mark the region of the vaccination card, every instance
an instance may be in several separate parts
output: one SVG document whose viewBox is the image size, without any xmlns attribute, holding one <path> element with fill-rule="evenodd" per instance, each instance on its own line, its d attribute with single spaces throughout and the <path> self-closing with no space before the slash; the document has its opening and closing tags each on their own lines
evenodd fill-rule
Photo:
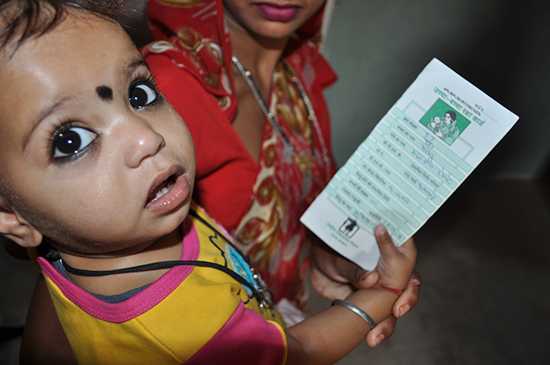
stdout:
<svg viewBox="0 0 550 365">
<path fill-rule="evenodd" d="M 301 217 L 301 221 L 322 240 L 342 255 L 368 270 L 373 270 L 378 260 L 379 254 L 374 235 L 375 226 L 381 223 L 386 227 L 396 244 L 401 245 L 415 233 L 436 211 L 505 135 L 518 120 L 518 116 L 509 111 L 438 60 L 434 58 L 426 67 L 336 174 L 327 186 Z"/>
</svg>

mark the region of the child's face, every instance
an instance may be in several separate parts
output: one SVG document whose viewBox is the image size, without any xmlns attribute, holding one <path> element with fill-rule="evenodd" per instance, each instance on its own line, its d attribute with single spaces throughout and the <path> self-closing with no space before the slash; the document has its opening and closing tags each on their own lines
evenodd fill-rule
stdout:
<svg viewBox="0 0 550 365">
<path fill-rule="evenodd" d="M 150 75 L 139 53 L 118 25 L 86 15 L 70 16 L 49 33 L 24 43 L 11 60 L 1 57 L 0 84 L 5 86 L 0 98 L 0 179 L 8 186 L 11 207 L 43 234 L 55 240 L 61 249 L 77 253 L 109 253 L 144 245 L 176 229 L 188 212 L 195 171 L 193 146 L 188 130 L 169 104 L 162 99 L 149 79 Z"/>
<path fill-rule="evenodd" d="M 224 0 L 224 5 L 229 11 L 229 15 L 238 23 L 246 29 L 257 35 L 270 39 L 286 39 L 320 9 L 326 0 L 304 0 L 282 1 L 275 0 L 265 1 L 235 0 Z"/>
</svg>

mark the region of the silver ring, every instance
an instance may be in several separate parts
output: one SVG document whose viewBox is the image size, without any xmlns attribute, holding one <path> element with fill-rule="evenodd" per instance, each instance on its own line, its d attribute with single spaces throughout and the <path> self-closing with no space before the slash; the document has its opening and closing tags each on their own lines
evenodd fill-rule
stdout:
<svg viewBox="0 0 550 365">
<path fill-rule="evenodd" d="M 337 299 L 332 302 L 332 305 L 339 305 L 346 308 L 355 314 L 360 317 L 368 323 L 370 329 L 374 328 L 376 326 L 376 322 L 364 311 L 362 309 L 350 302 L 345 300 L 344 300 Z"/>
</svg>

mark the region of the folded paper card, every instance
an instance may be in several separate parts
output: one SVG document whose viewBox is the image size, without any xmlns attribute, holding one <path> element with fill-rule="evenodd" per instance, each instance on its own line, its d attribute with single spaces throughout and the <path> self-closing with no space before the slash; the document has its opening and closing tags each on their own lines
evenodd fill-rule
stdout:
<svg viewBox="0 0 550 365">
<path fill-rule="evenodd" d="M 401 245 L 417 231 L 457 188 L 517 121 L 518 117 L 489 97 L 438 60 L 434 58 L 383 118 L 302 216 L 301 221 L 321 239 L 341 254 L 368 270 L 373 269 L 378 261 L 379 254 L 374 235 L 374 227 L 380 223 L 385 225 L 397 245 Z"/>
</svg>

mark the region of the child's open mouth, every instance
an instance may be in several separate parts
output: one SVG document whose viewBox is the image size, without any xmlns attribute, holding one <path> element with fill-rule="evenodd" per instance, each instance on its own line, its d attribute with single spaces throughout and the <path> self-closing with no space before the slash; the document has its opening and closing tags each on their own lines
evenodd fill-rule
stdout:
<svg viewBox="0 0 550 365">
<path fill-rule="evenodd" d="M 171 175 L 168 179 L 163 182 L 159 187 L 153 190 L 150 194 L 148 198 L 148 202 L 153 202 L 157 200 L 163 196 L 170 191 L 176 180 L 176 175 Z"/>
<path fill-rule="evenodd" d="M 171 168 L 161 174 L 153 181 L 146 200 L 145 207 L 157 213 L 162 214 L 168 213 L 180 207 L 187 199 L 190 193 L 190 188 L 189 183 L 182 167 L 178 166 L 172 166 Z"/>
</svg>

